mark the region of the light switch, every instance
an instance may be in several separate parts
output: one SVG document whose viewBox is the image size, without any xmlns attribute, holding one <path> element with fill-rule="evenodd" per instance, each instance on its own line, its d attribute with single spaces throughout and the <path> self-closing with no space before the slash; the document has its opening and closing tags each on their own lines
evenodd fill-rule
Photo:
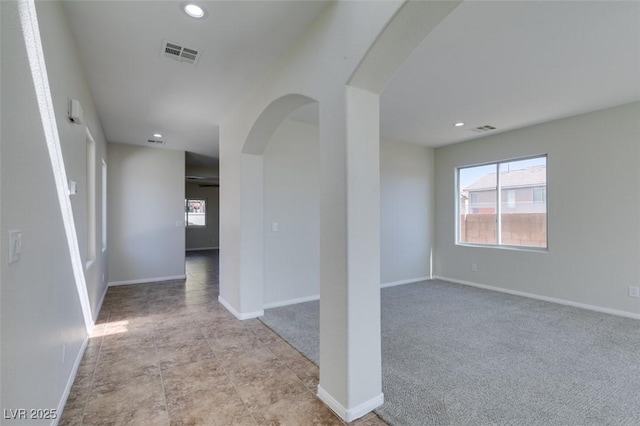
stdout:
<svg viewBox="0 0 640 426">
<path fill-rule="evenodd" d="M 19 261 L 21 252 L 21 232 L 18 230 L 9 230 L 9 264 Z"/>
<path fill-rule="evenodd" d="M 72 195 L 76 195 L 77 193 L 77 183 L 74 181 L 71 180 L 68 182 L 69 186 L 69 194 Z"/>
<path fill-rule="evenodd" d="M 278 222 L 272 222 L 272 232 L 277 232 L 278 230 Z"/>
</svg>

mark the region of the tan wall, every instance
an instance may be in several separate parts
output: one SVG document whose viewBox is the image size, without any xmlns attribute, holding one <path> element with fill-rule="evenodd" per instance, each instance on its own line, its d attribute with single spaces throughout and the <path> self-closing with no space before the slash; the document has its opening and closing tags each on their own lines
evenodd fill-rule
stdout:
<svg viewBox="0 0 640 426">
<path fill-rule="evenodd" d="M 514 214 L 506 214 L 502 216 L 502 245 L 508 245 L 534 247 L 547 247 L 547 231 L 546 214 L 542 213 L 528 213 L 524 214 L 516 213 Z M 460 226 L 460 241 L 468 243 L 496 244 L 496 215 L 492 214 L 470 214 L 468 215 L 461 215 Z"/>
</svg>

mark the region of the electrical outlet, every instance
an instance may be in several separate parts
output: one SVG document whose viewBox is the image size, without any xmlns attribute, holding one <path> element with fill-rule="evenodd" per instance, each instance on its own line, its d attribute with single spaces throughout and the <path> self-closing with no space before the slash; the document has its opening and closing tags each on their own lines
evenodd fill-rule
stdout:
<svg viewBox="0 0 640 426">
<path fill-rule="evenodd" d="M 476 272 L 478 271 L 478 268 L 476 263 L 472 263 L 471 266 L 471 271 Z"/>
<path fill-rule="evenodd" d="M 640 298 L 640 287 L 636 286 L 629 286 L 628 291 L 628 293 L 629 297 L 638 298 Z"/>
</svg>

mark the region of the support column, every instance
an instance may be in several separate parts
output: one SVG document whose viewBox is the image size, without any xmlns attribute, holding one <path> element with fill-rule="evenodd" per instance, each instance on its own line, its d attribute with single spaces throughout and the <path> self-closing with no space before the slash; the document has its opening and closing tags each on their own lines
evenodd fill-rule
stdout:
<svg viewBox="0 0 640 426">
<path fill-rule="evenodd" d="M 221 131 L 221 182 L 220 237 L 220 290 L 219 301 L 228 310 L 241 320 L 263 316 L 263 222 L 262 218 L 263 200 L 263 156 L 241 153 L 241 144 L 234 144 L 233 134 Z"/>
<path fill-rule="evenodd" d="M 320 276 L 321 280 L 320 327 L 320 381 L 317 395 L 347 422 L 365 415 L 383 403 L 381 380 L 380 283 L 380 233 L 379 122 L 379 96 L 364 90 L 347 86 L 345 95 L 332 105 L 321 105 L 320 126 L 321 176 L 321 219 Z"/>
</svg>

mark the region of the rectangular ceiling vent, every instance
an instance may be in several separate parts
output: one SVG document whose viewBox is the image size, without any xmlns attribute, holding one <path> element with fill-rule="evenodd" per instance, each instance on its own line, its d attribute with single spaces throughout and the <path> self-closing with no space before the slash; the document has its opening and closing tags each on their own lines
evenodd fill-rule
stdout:
<svg viewBox="0 0 640 426">
<path fill-rule="evenodd" d="M 152 139 L 148 139 L 147 142 L 150 143 L 159 145 L 163 145 L 166 143 L 162 140 Z"/>
<path fill-rule="evenodd" d="M 186 47 L 180 44 L 163 40 L 162 49 L 161 54 L 166 57 L 173 59 L 180 62 L 196 65 L 201 55 L 200 51 L 196 49 Z"/>
<path fill-rule="evenodd" d="M 496 127 L 489 125 L 486 125 L 482 126 L 471 129 L 469 130 L 480 133 L 489 131 L 496 130 Z"/>
</svg>

